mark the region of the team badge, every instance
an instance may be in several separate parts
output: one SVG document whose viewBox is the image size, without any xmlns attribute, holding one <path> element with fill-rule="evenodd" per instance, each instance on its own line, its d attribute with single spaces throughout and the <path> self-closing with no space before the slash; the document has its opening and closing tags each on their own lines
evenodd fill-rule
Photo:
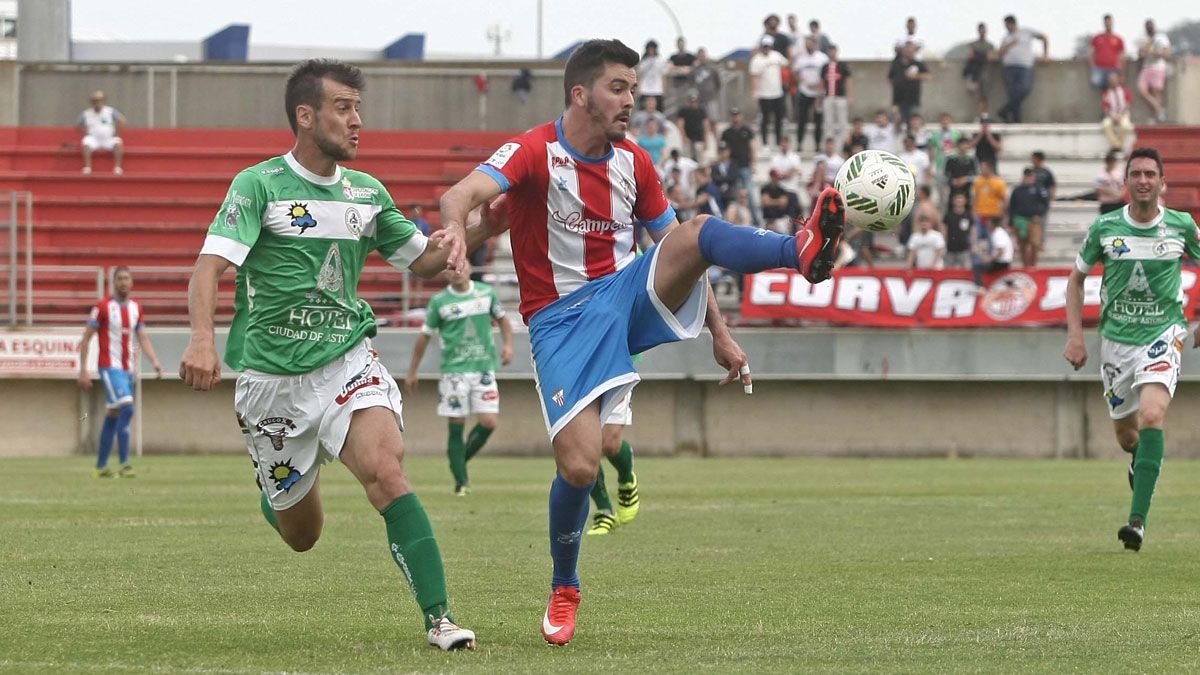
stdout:
<svg viewBox="0 0 1200 675">
<path fill-rule="evenodd" d="M 349 232 L 356 237 L 361 236 L 363 229 L 361 216 L 355 208 L 349 206 L 345 213 L 345 223 Z"/>
</svg>

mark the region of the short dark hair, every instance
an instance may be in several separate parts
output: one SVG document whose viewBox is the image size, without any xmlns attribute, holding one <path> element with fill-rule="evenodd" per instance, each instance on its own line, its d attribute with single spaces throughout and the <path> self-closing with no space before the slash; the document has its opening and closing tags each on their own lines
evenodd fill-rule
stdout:
<svg viewBox="0 0 1200 675">
<path fill-rule="evenodd" d="M 118 274 L 123 272 L 128 273 L 132 276 L 131 270 L 128 266 L 120 265 L 113 268 L 111 276 L 114 281 Z"/>
<path fill-rule="evenodd" d="M 1009 14 L 1004 17 L 1003 21 L 1006 23 L 1010 23 L 1010 22 L 1015 24 L 1017 21 L 1015 15 Z"/>
<path fill-rule="evenodd" d="M 1036 150 L 1031 153 L 1031 157 L 1040 161 L 1044 161 L 1046 157 L 1045 153 L 1040 150 Z"/>
<path fill-rule="evenodd" d="M 1113 18 L 1111 14 L 1104 14 L 1102 18 L 1104 20 L 1110 20 Z"/>
<path fill-rule="evenodd" d="M 919 193 L 928 198 L 932 196 L 931 188 L 927 185 L 921 185 L 918 189 Z"/>
<path fill-rule="evenodd" d="M 568 59 L 564 71 L 564 106 L 569 106 L 571 101 L 571 92 L 574 86 L 579 85 L 590 87 L 603 72 L 608 64 L 618 64 L 632 68 L 636 67 L 640 59 L 638 53 L 616 39 L 593 39 L 585 42 L 576 49 Z"/>
<path fill-rule="evenodd" d="M 1149 158 L 1155 160 L 1160 177 L 1163 175 L 1163 163 L 1159 152 L 1155 148 L 1147 147 L 1142 147 L 1134 150 L 1130 153 L 1126 161 L 1125 174 L 1128 175 L 1129 167 L 1133 160 L 1139 158 Z"/>
<path fill-rule="evenodd" d="M 300 105 L 311 105 L 315 110 L 320 108 L 324 95 L 322 79 L 328 78 L 359 91 L 365 90 L 365 82 L 362 72 L 359 68 L 341 61 L 329 59 L 309 59 L 296 66 L 288 78 L 285 91 L 285 105 L 288 121 L 294 134 L 298 129 L 296 114 L 296 108 Z"/>
</svg>

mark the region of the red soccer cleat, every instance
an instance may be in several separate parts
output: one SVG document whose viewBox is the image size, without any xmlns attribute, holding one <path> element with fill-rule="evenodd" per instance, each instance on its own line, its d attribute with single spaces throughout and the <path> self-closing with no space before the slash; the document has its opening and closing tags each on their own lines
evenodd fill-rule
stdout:
<svg viewBox="0 0 1200 675">
<path fill-rule="evenodd" d="M 799 264 L 798 271 L 808 280 L 813 283 L 819 283 L 830 278 L 833 266 L 837 258 L 842 235 L 845 227 L 845 210 L 842 197 L 835 188 L 829 187 L 824 189 L 816 199 L 812 215 L 796 235 L 796 241 Z"/>
<path fill-rule="evenodd" d="M 569 586 L 560 586 L 554 589 L 550 597 L 548 606 L 543 618 L 541 631 L 546 641 L 551 645 L 562 646 L 567 644 L 573 637 L 575 631 L 576 613 L 580 600 L 580 594 L 579 589 Z"/>
</svg>

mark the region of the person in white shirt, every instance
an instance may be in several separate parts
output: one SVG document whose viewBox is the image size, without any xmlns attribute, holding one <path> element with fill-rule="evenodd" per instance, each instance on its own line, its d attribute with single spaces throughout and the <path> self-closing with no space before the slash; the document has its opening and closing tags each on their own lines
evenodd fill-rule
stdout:
<svg viewBox="0 0 1200 675">
<path fill-rule="evenodd" d="M 874 124 L 865 128 L 864 132 L 868 141 L 868 149 L 886 151 L 896 153 L 896 134 L 886 111 L 880 110 L 876 112 Z"/>
<path fill-rule="evenodd" d="M 794 53 L 791 64 L 797 84 L 796 106 L 797 116 L 797 149 L 802 151 L 807 123 L 810 113 L 814 124 L 813 147 L 814 151 L 819 148 L 823 132 L 824 111 L 822 102 L 825 94 L 824 84 L 821 77 L 824 66 L 829 63 L 829 56 L 817 49 L 816 39 L 810 35 L 805 38 L 804 45 Z"/>
<path fill-rule="evenodd" d="M 898 56 L 906 45 L 913 45 L 914 49 L 913 58 L 916 58 L 924 46 L 925 42 L 923 38 L 916 33 L 917 25 L 915 17 L 908 17 L 905 25 L 906 33 L 894 41 L 894 51 Z"/>
<path fill-rule="evenodd" d="M 658 110 L 662 111 L 664 103 L 663 99 L 665 90 L 664 79 L 670 65 L 659 53 L 657 41 L 651 40 L 646 43 L 644 53 L 636 69 L 638 80 L 638 90 L 641 107 L 645 109 L 645 99 L 650 98 L 656 98 Z"/>
<path fill-rule="evenodd" d="M 798 195 L 803 193 L 801 172 L 802 164 L 800 154 L 791 149 L 790 139 L 785 135 L 780 141 L 779 154 L 772 158 L 769 169 L 779 173 L 779 182 L 784 189 Z"/>
<path fill-rule="evenodd" d="M 1049 60 L 1049 48 L 1047 36 L 1043 33 L 1027 28 L 1019 28 L 1015 16 L 1009 14 L 1004 20 L 1007 33 L 999 48 L 998 55 L 1002 65 L 1002 73 L 1008 100 L 998 112 L 998 116 L 1005 122 L 1021 123 L 1021 104 L 1032 91 L 1034 84 L 1034 64 L 1037 59 L 1034 54 L 1033 41 L 1039 39 L 1042 43 L 1042 61 Z"/>
<path fill-rule="evenodd" d="M 828 184 L 833 184 L 836 176 L 846 159 L 837 152 L 835 139 L 832 137 L 826 137 L 824 142 L 823 151 L 813 158 L 814 166 L 821 161 L 825 163 L 826 180 Z"/>
<path fill-rule="evenodd" d="M 978 261 L 972 267 L 978 293 L 984 290 L 982 275 L 1004 271 L 1010 268 L 1014 257 L 1014 249 L 1012 237 L 1004 226 L 1000 223 L 1000 219 L 985 219 L 989 235 L 988 241 L 989 250 L 980 254 Z"/>
<path fill-rule="evenodd" d="M 912 134 L 908 134 L 904 137 L 903 150 L 896 155 L 908 165 L 913 174 L 917 187 L 930 185 L 931 181 L 930 163 L 928 152 L 917 148 L 915 138 Z"/>
<path fill-rule="evenodd" d="M 1162 98 L 1167 71 L 1167 60 L 1171 54 L 1170 40 L 1166 34 L 1157 32 L 1153 19 L 1147 19 L 1145 23 L 1146 36 L 1140 41 L 1138 49 L 1139 59 L 1142 65 L 1138 78 L 1137 87 L 1140 94 L 1154 110 L 1153 121 L 1162 122 L 1166 120 L 1165 111 Z"/>
<path fill-rule="evenodd" d="M 935 228 L 931 218 L 922 215 L 918 217 L 916 230 L 909 239 L 907 245 L 908 250 L 907 263 L 908 270 L 942 270 L 946 246 L 945 238 L 941 232 Z"/>
<path fill-rule="evenodd" d="M 773 125 L 776 143 L 782 136 L 782 130 L 784 110 L 784 93 L 781 69 L 788 66 L 788 59 L 774 49 L 774 40 L 768 35 L 762 35 L 758 51 L 750 60 L 749 65 L 753 93 L 758 102 L 761 115 L 761 138 L 764 148 L 769 147 L 768 134 L 768 127 Z"/>
<path fill-rule="evenodd" d="M 106 97 L 103 91 L 97 90 L 90 95 L 91 106 L 83 111 L 77 125 L 78 130 L 84 134 L 81 143 L 84 165 L 81 173 L 92 174 L 92 153 L 97 150 L 112 152 L 114 159 L 113 173 L 119 175 L 123 173 L 122 163 L 123 157 L 123 142 L 120 136 L 125 124 L 125 118 L 117 109 L 106 104 Z"/>
</svg>

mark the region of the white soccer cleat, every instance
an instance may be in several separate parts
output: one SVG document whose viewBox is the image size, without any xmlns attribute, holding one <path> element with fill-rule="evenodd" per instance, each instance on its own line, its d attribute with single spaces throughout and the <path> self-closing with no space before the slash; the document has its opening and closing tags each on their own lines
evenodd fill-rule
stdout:
<svg viewBox="0 0 1200 675">
<path fill-rule="evenodd" d="M 449 618 L 443 616 L 435 621 L 433 627 L 429 629 L 427 636 L 428 643 L 439 648 L 444 651 L 450 651 L 462 649 L 475 650 L 477 645 L 475 635 L 473 631 L 461 627 L 452 622 Z"/>
</svg>

